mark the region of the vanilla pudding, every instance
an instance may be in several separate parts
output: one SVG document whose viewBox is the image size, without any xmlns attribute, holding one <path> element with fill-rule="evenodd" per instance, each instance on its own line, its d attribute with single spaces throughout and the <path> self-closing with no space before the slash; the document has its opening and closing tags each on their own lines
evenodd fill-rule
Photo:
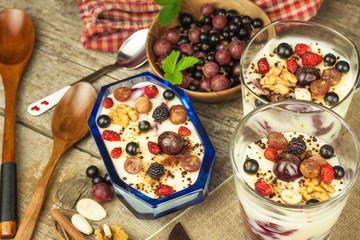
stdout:
<svg viewBox="0 0 360 240">
<path fill-rule="evenodd" d="M 290 99 L 300 99 L 317 103 L 332 109 L 343 117 L 346 115 L 349 106 L 355 89 L 359 81 L 359 59 L 356 47 L 347 39 L 335 31 L 314 23 L 295 21 L 278 21 L 267 26 L 253 38 L 245 50 L 241 62 L 241 77 L 243 88 L 243 103 L 244 115 L 264 103 Z"/>
<path fill-rule="evenodd" d="M 193 123 L 192 123 L 188 116 L 183 124 L 174 124 L 168 119 L 161 122 L 156 122 L 152 116 L 155 108 L 163 104 L 169 109 L 175 105 L 181 105 L 181 101 L 176 96 L 170 100 L 165 100 L 163 96 L 165 89 L 156 85 L 158 92 L 155 97 L 148 98 L 152 104 L 151 110 L 147 113 L 138 113 L 135 122 L 130 119 L 127 127 L 114 123 L 113 119 L 109 126 L 105 128 L 98 127 L 100 132 L 107 130 L 113 131 L 120 134 L 121 141 L 111 141 L 103 140 L 110 155 L 113 148 L 120 148 L 122 152 L 119 157 L 110 156 L 119 176 L 125 183 L 151 198 L 157 198 L 162 197 L 155 193 L 157 188 L 162 185 L 169 185 L 175 193 L 189 187 L 196 182 L 199 174 L 199 170 L 191 171 L 186 171 L 183 166 L 181 160 L 185 156 L 190 155 L 198 157 L 202 161 L 204 154 L 202 142 Z M 170 131 L 177 133 L 180 127 L 185 127 L 192 133 L 187 136 L 183 136 L 185 150 L 179 154 L 169 155 L 162 152 L 155 154 L 150 152 L 148 145 L 149 142 L 158 143 L 158 138 L 163 132 Z M 131 94 L 130 98 L 122 102 L 116 100 L 113 93 L 106 97 L 113 99 L 113 106 L 110 108 L 103 107 L 99 115 L 111 115 L 110 111 L 114 111 L 119 105 L 124 104 L 131 108 L 135 108 L 135 102 L 140 97 L 145 97 L 144 88 L 154 84 L 150 82 L 141 82 L 131 87 Z M 126 161 L 128 157 L 135 157 L 142 163 L 142 169 L 137 173 L 126 171 Z M 164 170 L 164 174 L 158 179 L 151 178 L 147 172 L 151 163 L 157 163 L 163 166 Z M 136 142 L 140 150 L 133 156 L 126 152 L 127 144 L 131 142 Z M 150 129 L 146 132 L 139 131 L 139 122 L 146 121 L 150 123 Z"/>
</svg>

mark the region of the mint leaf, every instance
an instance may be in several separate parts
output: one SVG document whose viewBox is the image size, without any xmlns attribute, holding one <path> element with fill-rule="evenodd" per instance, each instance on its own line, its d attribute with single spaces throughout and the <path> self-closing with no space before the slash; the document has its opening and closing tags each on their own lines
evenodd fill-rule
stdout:
<svg viewBox="0 0 360 240">
<path fill-rule="evenodd" d="M 175 4 L 179 2 L 179 0 L 154 0 L 156 4 L 160 5 L 161 6 L 165 6 Z"/>
<path fill-rule="evenodd" d="M 187 57 L 183 57 L 178 63 L 176 67 L 176 70 L 180 71 L 184 70 L 193 65 L 199 62 L 199 61 L 196 57 L 186 56 Z"/>
<path fill-rule="evenodd" d="M 166 57 L 163 64 L 163 68 L 164 72 L 172 73 L 175 72 L 176 68 L 176 66 L 178 59 L 180 55 L 180 51 L 174 51 Z"/>
<path fill-rule="evenodd" d="M 165 26 L 169 24 L 175 19 L 178 14 L 180 10 L 181 5 L 179 0 L 177 0 L 177 1 L 170 5 L 166 5 L 160 10 L 159 17 L 158 16 L 160 26 Z"/>
<path fill-rule="evenodd" d="M 173 84 L 178 85 L 182 83 L 182 73 L 180 71 L 176 71 L 172 73 L 165 72 L 164 77 L 167 81 Z"/>
</svg>

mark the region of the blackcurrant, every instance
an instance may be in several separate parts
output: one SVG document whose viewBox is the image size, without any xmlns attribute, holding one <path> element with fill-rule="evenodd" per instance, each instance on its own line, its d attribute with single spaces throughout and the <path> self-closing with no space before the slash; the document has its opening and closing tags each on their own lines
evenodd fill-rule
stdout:
<svg viewBox="0 0 360 240">
<path fill-rule="evenodd" d="M 198 61 L 197 66 L 204 66 L 205 62 L 205 58 L 203 57 L 198 57 Z"/>
<path fill-rule="evenodd" d="M 210 37 L 210 33 L 208 32 L 201 32 L 199 36 L 200 41 L 203 43 L 207 42 L 208 41 Z"/>
<path fill-rule="evenodd" d="M 147 132 L 151 129 L 151 125 L 150 122 L 149 122 L 145 120 L 141 121 L 140 121 L 138 125 L 138 130 L 139 128 L 140 132 L 144 132 L 143 133 Z"/>
<path fill-rule="evenodd" d="M 259 168 L 259 164 L 256 160 L 252 159 L 247 159 L 244 163 L 243 168 L 246 173 L 251 174 L 256 174 Z"/>
<path fill-rule="evenodd" d="M 104 182 L 104 178 L 101 176 L 97 176 L 93 178 L 92 177 L 92 181 L 93 185 L 97 185 L 96 184 Z"/>
<path fill-rule="evenodd" d="M 255 18 L 254 20 L 253 18 L 252 25 L 254 28 L 262 28 L 263 26 L 263 20 L 259 18 Z"/>
<path fill-rule="evenodd" d="M 126 146 L 126 151 L 129 155 L 134 156 L 139 152 L 139 145 L 135 142 L 129 142 Z"/>
<path fill-rule="evenodd" d="M 92 178 L 93 178 L 99 175 L 99 170 L 97 166 L 93 165 L 89 166 L 86 170 L 86 173 L 87 177 Z"/>
<path fill-rule="evenodd" d="M 276 54 L 281 58 L 285 59 L 291 56 L 293 53 L 292 47 L 290 45 L 286 43 L 281 43 L 277 46 L 276 50 Z"/>
<path fill-rule="evenodd" d="M 199 88 L 198 87 L 196 84 L 190 84 L 188 89 L 192 91 L 198 91 Z"/>
<path fill-rule="evenodd" d="M 334 166 L 333 168 L 335 173 L 334 178 L 336 179 L 340 179 L 344 177 L 345 175 L 345 171 L 343 167 L 339 166 Z"/>
<path fill-rule="evenodd" d="M 263 101 L 262 101 L 257 98 L 255 100 L 255 106 L 258 107 L 263 105 L 264 103 L 265 105 L 264 100 L 265 102 L 269 102 L 269 98 L 265 95 L 259 95 L 258 97 L 263 100 Z"/>
<path fill-rule="evenodd" d="M 340 60 L 342 61 L 338 61 L 335 65 L 335 67 L 339 72 L 343 73 L 347 73 L 350 69 L 350 67 L 349 63 L 346 62 L 346 61 Z"/>
<path fill-rule="evenodd" d="M 228 26 L 228 29 L 229 31 L 235 33 L 233 32 L 238 32 L 240 29 L 240 24 L 236 22 L 230 22 Z"/>
<path fill-rule="evenodd" d="M 205 16 L 203 19 L 204 24 L 212 26 L 212 17 L 210 16 Z"/>
<path fill-rule="evenodd" d="M 219 43 L 221 38 L 220 39 L 220 34 L 217 32 L 213 32 L 211 33 L 210 34 L 209 39 L 210 45 L 214 46 L 218 44 Z"/>
<path fill-rule="evenodd" d="M 234 17 L 239 16 L 237 11 L 233 9 L 231 9 L 227 11 L 226 15 L 229 20 L 232 20 Z"/>
<path fill-rule="evenodd" d="M 334 155 L 334 150 L 332 146 L 328 144 L 324 144 L 326 145 L 321 146 L 320 150 L 320 154 L 323 158 L 328 159 L 332 158 Z"/>
<path fill-rule="evenodd" d="M 197 69 L 191 73 L 191 76 L 195 79 L 199 80 L 203 78 L 203 72 L 201 70 Z"/>
<path fill-rule="evenodd" d="M 97 124 L 100 128 L 104 128 L 108 127 L 111 123 L 111 120 L 109 116 L 105 114 L 101 115 L 97 118 Z"/>
<path fill-rule="evenodd" d="M 221 35 L 224 39 L 228 39 L 226 40 L 230 39 L 231 35 L 230 31 L 225 30 L 221 32 Z"/>
<path fill-rule="evenodd" d="M 245 40 L 249 38 L 249 31 L 246 29 L 248 28 L 242 27 L 239 29 L 238 35 L 240 39 L 241 40 Z"/>
<path fill-rule="evenodd" d="M 180 20 L 179 18 L 179 20 L 182 26 L 184 26 L 186 28 L 190 27 L 190 26 L 193 22 L 194 20 L 192 15 L 188 13 L 183 13 L 179 15 Z"/>
<path fill-rule="evenodd" d="M 310 199 L 306 201 L 306 205 L 310 204 L 314 204 L 319 202 L 319 200 L 315 199 Z"/>
<path fill-rule="evenodd" d="M 227 11 L 225 9 L 219 8 L 217 9 L 215 9 L 214 15 L 224 15 L 225 16 Z"/>
<path fill-rule="evenodd" d="M 187 35 L 182 35 L 184 36 L 181 36 L 179 41 L 178 42 L 181 46 L 181 44 L 190 43 L 190 41 Z"/>
<path fill-rule="evenodd" d="M 174 99 L 175 95 L 174 91 L 173 91 L 170 89 L 166 89 L 163 93 L 163 98 L 166 100 L 170 100 Z"/>
<path fill-rule="evenodd" d="M 326 93 L 324 97 L 324 100 L 328 105 L 332 106 L 339 102 L 339 97 L 337 93 L 333 92 L 330 92 Z"/>
<path fill-rule="evenodd" d="M 244 26 L 249 26 L 252 22 L 252 20 L 249 16 L 245 15 L 246 16 L 242 16 L 241 19 L 241 24 Z"/>
<path fill-rule="evenodd" d="M 336 62 L 336 56 L 330 53 L 326 54 L 323 58 L 324 62 L 326 66 L 333 66 Z"/>
</svg>

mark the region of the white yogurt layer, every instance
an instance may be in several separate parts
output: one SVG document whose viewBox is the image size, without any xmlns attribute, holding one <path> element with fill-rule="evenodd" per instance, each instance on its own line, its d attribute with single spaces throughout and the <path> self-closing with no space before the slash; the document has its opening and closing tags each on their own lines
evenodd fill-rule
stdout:
<svg viewBox="0 0 360 240">
<path fill-rule="evenodd" d="M 166 90 L 160 86 L 156 85 L 159 92 L 155 98 L 150 98 L 152 105 L 151 111 L 147 114 L 139 114 L 136 122 L 130 120 L 130 124 L 124 129 L 119 125 L 112 123 L 106 129 L 120 133 L 121 141 L 104 141 L 109 153 L 116 147 L 120 147 L 123 151 L 119 159 L 112 159 L 114 165 L 119 176 L 125 183 L 138 190 L 147 196 L 153 198 L 159 198 L 154 192 L 157 186 L 164 184 L 170 186 L 177 192 L 186 188 L 193 184 L 198 179 L 199 170 L 192 172 L 187 172 L 177 163 L 174 157 L 164 154 L 152 154 L 148 149 L 148 141 L 158 143 L 158 136 L 165 131 L 172 131 L 177 133 L 180 126 L 184 126 L 190 130 L 192 134 L 183 138 L 191 148 L 188 153 L 198 156 L 202 160 L 204 156 L 204 151 L 202 143 L 193 123 L 189 119 L 183 124 L 175 125 L 168 119 L 160 123 L 156 123 L 152 117 L 152 113 L 156 107 L 164 103 L 170 108 L 172 106 L 182 104 L 178 97 L 168 101 L 163 99 L 163 92 Z M 134 142 L 138 143 L 140 150 L 136 157 L 142 159 L 143 168 L 138 174 L 129 174 L 124 167 L 124 162 L 129 155 L 125 151 L 127 143 Z M 107 96 L 113 99 L 114 103 L 113 107 L 109 109 L 102 108 L 100 115 L 109 113 L 111 109 L 115 109 L 118 104 L 122 103 L 134 108 L 134 103 L 137 98 L 144 95 L 143 88 L 147 85 L 154 85 L 154 83 L 148 82 L 141 82 L 132 87 L 133 90 L 130 99 L 124 102 L 117 101 L 112 94 Z M 165 169 L 165 173 L 158 181 L 151 178 L 145 173 L 151 163 L 160 163 Z M 143 120 L 149 121 L 152 127 L 150 131 L 145 133 L 140 132 L 138 128 L 138 123 Z M 98 128 L 101 134 L 105 129 Z"/>
<path fill-rule="evenodd" d="M 328 43 L 320 41 L 315 41 L 309 38 L 287 37 L 282 38 L 274 38 L 270 40 L 265 45 L 256 55 L 253 60 L 248 69 L 244 70 L 244 81 L 247 85 L 256 95 L 269 94 L 269 89 L 261 88 L 259 82 L 263 75 L 257 72 L 257 61 L 261 58 L 266 57 L 269 63 L 270 68 L 276 66 L 286 69 L 286 60 L 279 58 L 275 52 L 278 45 L 283 42 L 288 43 L 294 49 L 296 44 L 300 43 L 304 43 L 310 46 L 312 52 L 319 54 L 323 56 L 328 53 L 332 53 L 337 57 L 337 61 L 343 60 L 349 63 L 351 62 L 349 60 L 337 52 L 336 47 L 328 44 Z M 340 103 L 351 91 L 354 85 L 355 80 L 355 73 L 351 70 L 347 73 L 342 75 L 341 81 L 336 85 L 330 87 L 329 92 L 334 92 L 338 94 Z M 247 91 L 244 95 L 244 112 L 246 114 L 255 108 L 254 103 L 254 98 Z M 344 117 L 351 101 L 347 101 L 346 103 L 341 104 L 342 106 L 334 110 Z M 324 100 L 323 96 L 317 97 L 312 95 L 311 101 L 330 107 Z M 315 67 L 320 71 L 320 75 L 325 70 L 335 66 L 325 66 L 324 61 Z M 295 98 L 293 91 L 287 97 Z M 304 88 L 309 89 L 309 85 L 305 87 L 301 86 L 296 86 L 296 88 Z M 301 65 L 301 58 L 297 62 Z"/>
</svg>

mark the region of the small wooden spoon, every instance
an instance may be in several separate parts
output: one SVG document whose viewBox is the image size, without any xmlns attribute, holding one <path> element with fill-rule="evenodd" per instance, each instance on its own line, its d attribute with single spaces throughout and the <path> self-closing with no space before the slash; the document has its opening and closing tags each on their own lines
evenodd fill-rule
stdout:
<svg viewBox="0 0 360 240">
<path fill-rule="evenodd" d="M 90 83 L 80 82 L 71 87 L 62 98 L 55 109 L 52 119 L 52 131 L 54 142 L 52 154 L 47 165 L 44 170 L 36 186 L 22 220 L 17 233 L 15 239 L 20 240 L 26 240 L 31 238 L 44 201 L 45 200 L 47 188 L 52 174 L 59 160 L 65 151 L 75 143 L 86 135 L 89 129 L 87 123 L 89 117 L 97 97 L 97 93 Z"/>
<path fill-rule="evenodd" d="M 17 90 L 21 76 L 31 55 L 33 49 L 35 37 L 35 30 L 31 18 L 23 11 L 16 9 L 8 9 L 0 12 L 0 73 L 3 82 L 5 95 L 5 114 L 3 142 L 2 162 L 1 167 L 1 186 L 0 219 L 0 238 L 2 239 L 15 237 L 17 224 L 17 201 L 16 178 L 15 147 L 15 130 L 16 102 Z"/>
</svg>

